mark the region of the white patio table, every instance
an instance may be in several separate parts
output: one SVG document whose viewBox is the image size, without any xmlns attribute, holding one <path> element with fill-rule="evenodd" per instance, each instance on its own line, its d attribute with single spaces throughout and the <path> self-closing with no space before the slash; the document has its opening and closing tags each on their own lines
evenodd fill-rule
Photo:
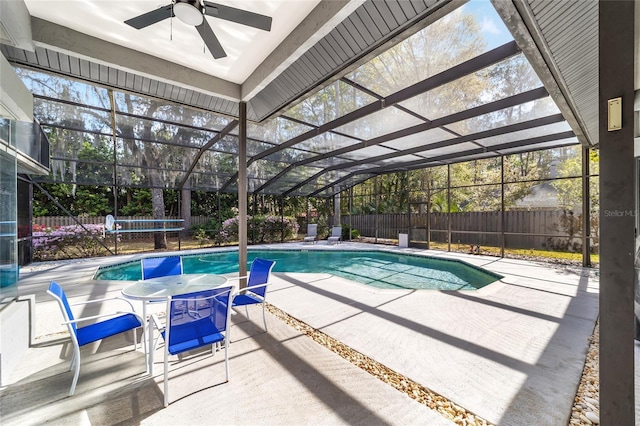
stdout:
<svg viewBox="0 0 640 426">
<path fill-rule="evenodd" d="M 153 362 L 153 330 L 151 318 L 147 318 L 147 303 L 152 302 L 166 302 L 169 297 L 184 294 L 215 288 L 226 284 L 228 280 L 225 276 L 213 274 L 183 274 L 154 278 L 146 280 L 140 280 L 122 289 L 122 295 L 129 299 L 142 301 L 143 309 L 143 316 L 147 321 L 147 328 L 146 333 L 148 342 L 147 361 L 147 373 L 152 374 Z"/>
</svg>

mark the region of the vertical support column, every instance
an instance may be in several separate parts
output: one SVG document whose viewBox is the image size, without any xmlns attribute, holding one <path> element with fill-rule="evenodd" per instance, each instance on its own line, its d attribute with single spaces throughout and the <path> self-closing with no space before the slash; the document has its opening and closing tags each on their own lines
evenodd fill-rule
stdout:
<svg viewBox="0 0 640 426">
<path fill-rule="evenodd" d="M 584 267 L 591 267 L 590 248 L 590 232 L 591 218 L 590 213 L 591 209 L 590 202 L 590 147 L 583 147 L 582 150 L 582 253 L 583 261 L 582 263 Z"/>
<path fill-rule="evenodd" d="M 451 175 L 450 164 L 447 164 L 447 239 L 448 247 L 447 251 L 450 252 L 451 250 L 451 205 L 450 207 L 451 199 Z"/>
<path fill-rule="evenodd" d="M 636 189 L 634 179 L 634 14 L 635 2 L 627 1 L 601 1 L 599 3 L 599 140 L 600 162 L 600 347 L 600 424 L 605 425 L 633 425 L 635 421 L 634 377 L 634 198 Z M 621 129 L 608 131 L 608 100 L 622 97 L 621 110 Z"/>
<path fill-rule="evenodd" d="M 349 187 L 349 199 L 348 203 L 349 209 L 349 241 L 351 241 L 352 237 L 352 232 L 351 232 L 353 228 L 352 218 L 353 212 L 353 187 Z"/>
<path fill-rule="evenodd" d="M 178 198 L 178 212 L 181 213 L 182 211 L 182 191 L 181 191 L 176 195 L 178 195 L 177 200 Z M 181 250 L 181 235 L 183 231 L 184 233 L 184 228 L 182 231 L 178 231 L 178 250 Z M 175 225 L 178 226 L 180 225 L 180 222 L 175 222 Z M 183 225 L 184 227 L 184 221 L 183 223 L 182 221 Z M 186 225 L 185 228 L 187 228 Z"/>
<path fill-rule="evenodd" d="M 406 219 L 407 227 L 406 231 L 408 236 L 409 244 L 411 239 L 410 233 L 411 223 L 411 210 L 410 195 L 411 197 L 410 190 L 410 172 L 408 169 L 406 172 L 406 199 L 407 217 Z"/>
<path fill-rule="evenodd" d="M 220 230 L 222 229 L 221 210 L 221 205 L 220 192 L 218 191 L 216 192 L 217 196 L 217 208 L 218 226 L 218 230 Z M 219 243 L 220 245 L 220 239 L 218 239 Z"/>
<path fill-rule="evenodd" d="M 431 181 L 428 182 L 427 191 L 427 221 L 426 238 L 427 236 L 426 247 L 428 249 L 430 249 L 430 236 L 431 228 L 430 230 L 431 224 L 430 225 L 431 216 L 430 218 L 431 212 L 431 205 L 432 189 L 432 185 Z"/>
<path fill-rule="evenodd" d="M 191 192 L 190 183 L 187 183 L 180 192 L 180 196 L 181 206 L 180 210 L 183 221 L 184 220 L 183 224 L 185 228 L 185 234 L 191 226 Z"/>
<path fill-rule="evenodd" d="M 504 168 L 504 157 L 502 154 L 501 159 L 501 201 L 500 220 L 501 242 L 501 248 L 500 253 L 501 258 L 504 258 L 505 246 L 505 230 L 504 232 L 505 226 L 505 190 L 504 175 L 505 177 Z"/>
<path fill-rule="evenodd" d="M 238 225 L 239 253 L 239 275 L 247 277 L 247 233 L 248 229 L 247 218 L 247 190 L 248 186 L 247 171 L 247 129 L 246 102 L 239 102 L 239 131 L 238 140 L 239 144 L 238 151 L 238 199 L 239 221 Z M 239 284 L 240 288 L 246 287 L 246 279 L 242 279 Z"/>
<path fill-rule="evenodd" d="M 256 221 L 257 209 L 258 197 L 256 193 L 252 193 L 252 225 L 251 240 L 252 244 L 256 244 Z"/>
<path fill-rule="evenodd" d="M 113 91 L 114 90 L 108 89 L 108 93 L 110 101 L 111 115 L 111 121 L 113 144 L 113 185 L 114 207 L 113 215 L 116 219 L 118 215 L 118 197 L 117 174 L 117 137 L 115 111 L 115 103 Z M 114 232 L 114 254 L 117 255 L 118 245 L 117 247 L 118 238 L 118 234 Z M 117 225 L 113 225 L 115 226 L 114 230 L 117 229 Z"/>
<path fill-rule="evenodd" d="M 379 206 L 378 181 L 378 177 L 377 175 L 374 179 L 374 186 L 375 208 L 375 238 L 374 243 L 378 244 L 377 243 L 378 241 L 378 218 L 379 220 L 378 213 Z"/>
<path fill-rule="evenodd" d="M 306 233 L 308 233 L 308 226 L 310 223 L 310 214 L 309 201 L 309 197 L 307 197 L 305 198 L 306 202 L 306 224 L 307 228 Z"/>
<path fill-rule="evenodd" d="M 341 225 L 341 195 L 339 185 L 334 188 L 335 193 L 333 198 L 334 204 L 334 221 L 333 226 L 337 226 Z"/>
<path fill-rule="evenodd" d="M 283 243 L 285 238 L 284 216 L 284 196 L 280 196 L 280 202 L 281 222 L 281 243 Z"/>
</svg>

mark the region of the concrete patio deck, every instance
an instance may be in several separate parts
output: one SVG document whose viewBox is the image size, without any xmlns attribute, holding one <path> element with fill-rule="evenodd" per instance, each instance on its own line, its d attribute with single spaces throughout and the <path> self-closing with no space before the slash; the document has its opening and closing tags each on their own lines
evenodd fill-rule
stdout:
<svg viewBox="0 0 640 426">
<path fill-rule="evenodd" d="M 460 259 L 505 276 L 502 280 L 476 291 L 381 290 L 326 274 L 276 273 L 268 297 L 270 304 L 439 394 L 492 423 L 507 425 L 567 425 L 588 346 L 598 313 L 598 278 L 595 270 L 555 266 L 515 260 L 349 243 L 332 246 L 295 243 L 270 247 L 316 249 L 381 249 Z M 45 293 L 50 278 L 60 282 L 71 297 L 80 299 L 119 294 L 123 282 L 90 281 L 96 267 L 136 256 L 117 256 L 46 268 L 39 264 L 22 271 L 20 294 L 36 294 L 36 341 L 0 396 L 2 424 L 204 424 L 213 422 L 223 424 L 451 424 L 447 419 L 348 362 L 268 313 L 269 333 L 262 332 L 257 310 L 248 321 L 242 311 L 234 316 L 230 352 L 231 381 L 225 384 L 222 355 L 193 357 L 173 365 L 170 377 L 170 407 L 162 409 L 162 358 L 157 356 L 153 377 L 144 374 L 143 351 L 131 351 L 123 337 L 115 337 L 86 350 L 96 354 L 85 357 L 75 397 L 66 398 L 72 375 L 66 371 L 69 357 L 58 308 Z"/>
</svg>

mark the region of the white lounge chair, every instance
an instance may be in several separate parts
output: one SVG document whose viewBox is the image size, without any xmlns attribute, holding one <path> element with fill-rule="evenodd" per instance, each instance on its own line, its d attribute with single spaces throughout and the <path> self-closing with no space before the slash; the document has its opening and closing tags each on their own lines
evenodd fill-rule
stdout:
<svg viewBox="0 0 640 426">
<path fill-rule="evenodd" d="M 307 229 L 307 233 L 305 237 L 303 238 L 303 242 L 304 244 L 311 243 L 315 244 L 317 239 L 317 224 L 308 224 Z"/>
<path fill-rule="evenodd" d="M 333 226 L 332 228 L 332 232 L 331 236 L 328 237 L 328 244 L 336 244 L 340 243 L 342 234 L 342 227 L 340 226 Z"/>
</svg>

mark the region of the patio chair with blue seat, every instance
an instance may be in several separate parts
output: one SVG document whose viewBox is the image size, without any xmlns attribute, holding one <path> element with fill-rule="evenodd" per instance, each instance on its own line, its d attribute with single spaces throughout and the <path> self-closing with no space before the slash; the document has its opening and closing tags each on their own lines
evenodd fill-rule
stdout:
<svg viewBox="0 0 640 426">
<path fill-rule="evenodd" d="M 164 338 L 164 407 L 169 406 L 168 378 L 169 364 L 168 359 L 169 355 L 176 355 L 210 345 L 213 355 L 217 344 L 223 344 L 225 351 L 225 365 L 226 381 L 229 381 L 228 350 L 230 342 L 229 334 L 231 305 L 229 301 L 232 296 L 233 287 L 227 286 L 174 296 L 169 298 L 167 302 L 167 322 L 159 337 Z M 158 319 L 154 315 L 153 322 L 158 324 Z"/>
<path fill-rule="evenodd" d="M 134 340 L 134 350 L 137 346 L 137 340 L 136 329 L 142 327 L 143 318 L 136 314 L 131 303 L 127 300 L 119 297 L 105 298 L 70 304 L 64 291 L 58 283 L 51 281 L 47 293 L 56 299 L 62 312 L 62 316 L 70 334 L 74 350 L 69 370 L 75 367 L 74 377 L 72 383 L 69 396 L 74 395 L 75 390 L 79 375 L 81 361 L 80 352 L 80 347 L 96 341 L 128 331 L 133 330 Z M 129 304 L 130 311 L 121 311 L 79 318 L 75 318 L 71 306 L 83 305 L 108 302 L 109 301 L 120 301 Z M 94 321 L 90 324 L 79 328 L 78 322 Z M 112 317 L 102 321 L 95 322 L 98 318 Z M 144 343 L 144 333 L 142 339 Z"/>
<path fill-rule="evenodd" d="M 340 226 L 333 226 L 332 228 L 332 232 L 331 236 L 328 237 L 328 244 L 334 244 L 340 243 L 342 235 L 342 227 Z"/>
<path fill-rule="evenodd" d="M 308 224 L 307 227 L 307 233 L 303 239 L 303 244 L 311 243 L 315 244 L 317 239 L 317 224 Z"/>
<path fill-rule="evenodd" d="M 168 256 L 166 257 L 157 257 L 143 258 L 141 263 L 142 267 L 142 274 L 143 280 L 167 276 L 184 274 L 180 256 Z"/>
<path fill-rule="evenodd" d="M 250 270 L 247 283 L 247 287 L 240 289 L 233 299 L 233 307 L 245 306 L 247 316 L 249 318 L 248 305 L 262 304 L 264 328 L 266 332 L 267 330 L 265 311 L 265 304 L 267 287 L 269 283 L 270 274 L 276 262 L 260 258 L 257 258 L 253 260 Z M 238 277 L 241 279 L 247 277 Z"/>
</svg>

